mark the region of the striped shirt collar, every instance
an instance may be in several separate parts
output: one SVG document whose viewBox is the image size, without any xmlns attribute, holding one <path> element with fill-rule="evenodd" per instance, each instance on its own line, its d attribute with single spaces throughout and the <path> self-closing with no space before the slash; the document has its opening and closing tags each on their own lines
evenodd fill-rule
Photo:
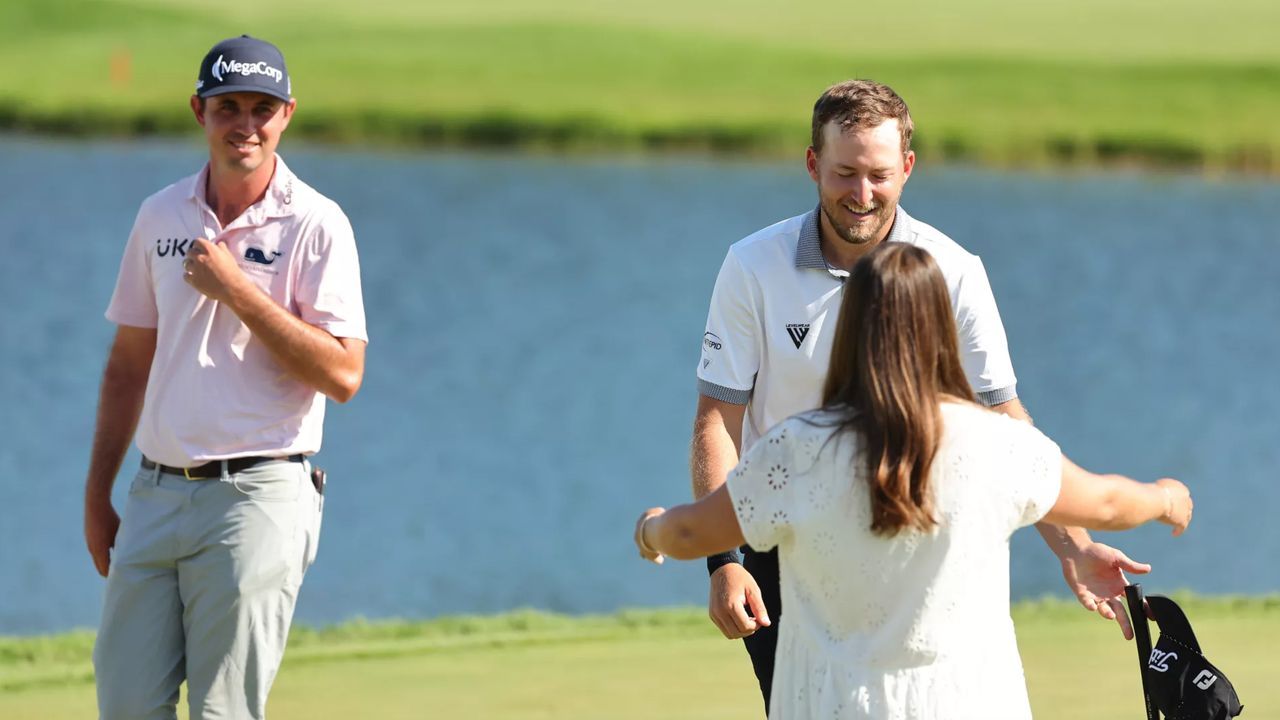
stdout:
<svg viewBox="0 0 1280 720">
<path fill-rule="evenodd" d="M 823 269 L 842 275 L 848 275 L 845 271 L 832 267 L 826 262 L 821 249 L 819 207 L 815 207 L 811 212 L 805 215 L 800 231 L 796 250 L 795 265 L 796 269 Z M 894 223 L 884 241 L 888 242 L 905 242 L 910 235 L 912 219 L 899 204 L 896 209 Z"/>
</svg>

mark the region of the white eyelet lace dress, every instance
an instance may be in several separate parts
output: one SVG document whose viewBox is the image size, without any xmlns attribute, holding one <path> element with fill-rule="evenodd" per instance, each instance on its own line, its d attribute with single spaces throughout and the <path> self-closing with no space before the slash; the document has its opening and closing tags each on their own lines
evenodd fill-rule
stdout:
<svg viewBox="0 0 1280 720">
<path fill-rule="evenodd" d="M 1053 506 L 1060 488 L 1061 458 L 1058 446 L 1030 425 L 970 404 L 943 403 L 944 434 L 930 474 L 939 526 L 929 533 L 904 531 L 889 539 L 871 534 L 870 495 L 855 433 L 833 433 L 831 414 L 816 410 L 786 419 L 753 445 L 727 479 L 728 490 L 747 542 L 758 551 L 779 548 L 782 603 L 770 720 L 1019 720 L 1032 717 L 1009 609 L 1009 538 L 1016 529 L 1038 522 Z"/>
</svg>

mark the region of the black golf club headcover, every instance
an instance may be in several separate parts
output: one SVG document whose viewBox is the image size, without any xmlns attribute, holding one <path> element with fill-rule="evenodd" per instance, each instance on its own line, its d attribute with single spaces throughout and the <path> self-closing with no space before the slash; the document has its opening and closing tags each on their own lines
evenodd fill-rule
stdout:
<svg viewBox="0 0 1280 720">
<path fill-rule="evenodd" d="M 1180 607 L 1169 598 L 1157 595 L 1148 595 L 1145 599 L 1162 634 L 1152 650 L 1146 668 L 1147 684 L 1152 700 L 1168 720 L 1226 720 L 1239 716 L 1243 708 L 1233 686 L 1223 673 L 1205 658 L 1188 620 Z"/>
</svg>

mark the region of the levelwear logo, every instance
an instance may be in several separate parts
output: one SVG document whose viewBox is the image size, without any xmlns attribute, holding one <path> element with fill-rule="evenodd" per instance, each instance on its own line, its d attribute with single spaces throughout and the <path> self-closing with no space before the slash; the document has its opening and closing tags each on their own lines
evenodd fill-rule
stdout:
<svg viewBox="0 0 1280 720">
<path fill-rule="evenodd" d="M 224 56 L 220 55 L 212 64 L 211 75 L 220 82 L 224 82 L 223 73 L 238 74 L 245 76 L 259 74 L 270 77 L 277 83 L 281 81 L 283 77 L 282 71 L 262 61 L 255 63 L 246 63 L 234 60 L 224 61 Z"/>
<path fill-rule="evenodd" d="M 799 349 L 807 336 L 811 325 L 807 324 L 787 324 L 786 329 L 789 336 L 797 349 Z"/>
<path fill-rule="evenodd" d="M 1178 656 L 1176 652 L 1163 652 L 1157 649 L 1153 649 L 1149 658 L 1148 667 L 1158 672 L 1167 672 L 1169 669 L 1168 662 L 1172 660 L 1177 660 Z"/>
</svg>

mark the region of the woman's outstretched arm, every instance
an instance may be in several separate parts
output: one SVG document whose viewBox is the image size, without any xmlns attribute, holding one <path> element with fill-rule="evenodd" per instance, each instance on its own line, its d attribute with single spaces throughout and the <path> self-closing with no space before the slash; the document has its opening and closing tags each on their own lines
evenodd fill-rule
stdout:
<svg viewBox="0 0 1280 720">
<path fill-rule="evenodd" d="M 677 506 L 670 509 L 650 508 L 637 521 L 634 538 L 642 557 L 661 564 L 664 555 L 681 560 L 703 557 L 741 546 L 745 542 L 726 484 L 697 502 Z"/>
<path fill-rule="evenodd" d="M 1141 483 L 1120 475 L 1098 475 L 1083 469 L 1062 456 L 1062 483 L 1057 501 L 1044 520 L 1057 525 L 1079 526 L 1100 530 L 1125 530 L 1154 520 L 1173 526 L 1175 536 L 1182 534 L 1191 520 L 1193 504 L 1187 487 L 1175 479 L 1164 478 L 1151 483 Z"/>
</svg>

